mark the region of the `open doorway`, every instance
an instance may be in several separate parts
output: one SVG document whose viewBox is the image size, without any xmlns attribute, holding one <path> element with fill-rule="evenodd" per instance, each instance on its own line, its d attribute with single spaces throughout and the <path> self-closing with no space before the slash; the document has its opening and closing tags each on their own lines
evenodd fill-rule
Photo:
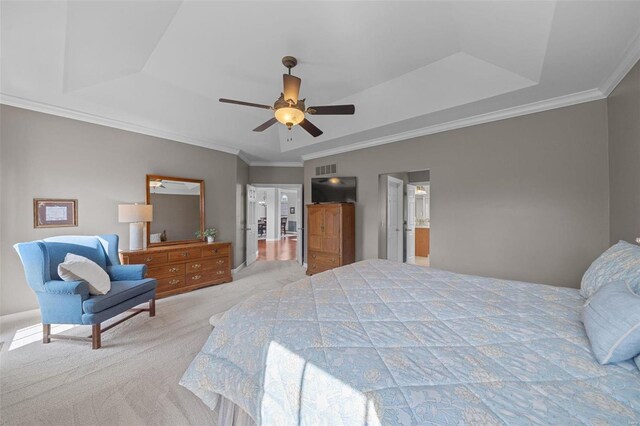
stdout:
<svg viewBox="0 0 640 426">
<path fill-rule="evenodd" d="M 247 186 L 247 230 L 246 234 L 247 260 L 247 265 L 257 261 L 271 261 L 276 260 L 287 261 L 292 260 L 302 264 L 302 185 L 295 184 L 267 185 L 256 184 Z"/>
<path fill-rule="evenodd" d="M 428 170 L 382 174 L 379 177 L 379 204 L 381 221 L 379 227 L 379 256 L 392 261 L 429 266 L 430 249 L 430 174 Z"/>
<path fill-rule="evenodd" d="M 430 182 L 415 182 L 415 189 L 415 258 L 413 263 L 424 266 L 429 266 L 430 242 Z"/>
</svg>

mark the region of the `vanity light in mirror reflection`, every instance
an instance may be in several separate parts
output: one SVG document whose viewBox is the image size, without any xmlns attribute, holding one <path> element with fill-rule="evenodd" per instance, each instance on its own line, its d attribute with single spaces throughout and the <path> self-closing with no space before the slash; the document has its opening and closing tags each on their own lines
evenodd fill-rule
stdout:
<svg viewBox="0 0 640 426">
<path fill-rule="evenodd" d="M 199 241 L 193 237 L 197 231 L 203 231 L 204 217 L 204 184 L 202 180 L 151 175 L 147 175 L 147 203 L 153 205 L 154 211 L 154 220 L 147 225 L 148 241 L 149 245 L 166 244 L 193 241 Z"/>
</svg>

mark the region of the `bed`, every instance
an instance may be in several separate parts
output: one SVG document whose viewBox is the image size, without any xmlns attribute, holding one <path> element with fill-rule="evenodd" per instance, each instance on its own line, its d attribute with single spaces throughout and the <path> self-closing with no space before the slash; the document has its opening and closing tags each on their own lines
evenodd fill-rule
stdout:
<svg viewBox="0 0 640 426">
<path fill-rule="evenodd" d="M 256 295 L 226 313 L 180 381 L 211 408 L 226 412 L 225 423 L 238 414 L 257 424 L 305 424 L 309 425 L 368 424 L 637 424 L 640 419 L 640 372 L 632 361 L 603 366 L 594 359 L 579 315 L 585 300 L 573 289 L 465 275 L 434 269 L 379 260 L 367 260 L 309 277 L 278 290 Z"/>
</svg>

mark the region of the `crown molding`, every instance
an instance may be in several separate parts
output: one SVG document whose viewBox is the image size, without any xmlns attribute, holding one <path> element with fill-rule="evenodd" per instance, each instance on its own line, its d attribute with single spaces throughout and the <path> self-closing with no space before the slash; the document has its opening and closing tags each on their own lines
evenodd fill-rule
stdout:
<svg viewBox="0 0 640 426">
<path fill-rule="evenodd" d="M 606 97 L 600 90 L 596 89 L 589 90 L 514 107 L 435 125 L 387 136 L 349 145 L 302 155 L 302 159 L 306 161 L 338 154 L 409 139 L 491 122 L 554 109 L 592 101 L 602 99 Z"/>
<path fill-rule="evenodd" d="M 303 162 L 278 162 L 258 161 L 253 161 L 249 163 L 250 166 L 269 167 L 302 167 L 304 166 Z"/>
<path fill-rule="evenodd" d="M 237 156 L 249 166 L 251 163 L 251 161 L 242 150 L 239 150 Z"/>
<path fill-rule="evenodd" d="M 611 93 L 628 73 L 639 60 L 640 62 L 640 29 L 626 49 L 622 59 L 611 75 L 602 82 L 599 86 L 600 90 L 607 98 Z"/>
<path fill-rule="evenodd" d="M 239 155 L 240 150 L 198 139 L 162 130 L 155 129 L 119 120 L 112 119 L 97 115 L 52 105 L 2 93 L 0 93 L 0 104 L 16 107 L 62 117 L 90 123 L 146 135 L 202 147 L 235 155 Z"/>
</svg>

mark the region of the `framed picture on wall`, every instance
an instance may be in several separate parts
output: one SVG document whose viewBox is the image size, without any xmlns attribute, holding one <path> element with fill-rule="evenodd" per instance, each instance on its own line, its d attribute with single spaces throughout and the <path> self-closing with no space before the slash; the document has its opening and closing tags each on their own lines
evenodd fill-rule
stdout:
<svg viewBox="0 0 640 426">
<path fill-rule="evenodd" d="M 295 207 L 290 207 L 289 212 L 290 210 L 290 214 L 295 214 Z"/>
<path fill-rule="evenodd" d="M 78 215 L 77 211 L 78 203 L 77 199 L 33 199 L 34 211 L 34 228 L 70 227 L 74 227 L 78 226 Z"/>
</svg>

